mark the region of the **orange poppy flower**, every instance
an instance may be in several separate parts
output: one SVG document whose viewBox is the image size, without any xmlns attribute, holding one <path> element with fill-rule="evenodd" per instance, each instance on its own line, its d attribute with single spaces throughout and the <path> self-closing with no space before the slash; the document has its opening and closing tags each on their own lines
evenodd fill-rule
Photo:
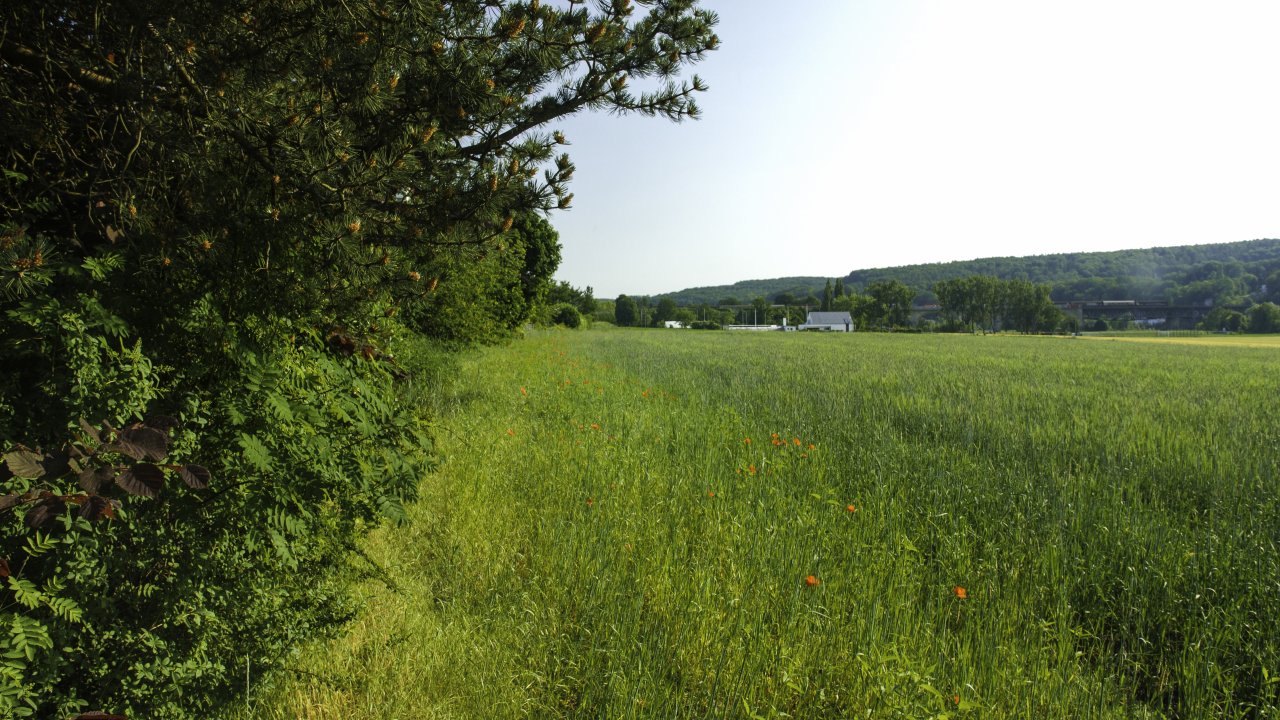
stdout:
<svg viewBox="0 0 1280 720">
<path fill-rule="evenodd" d="M 506 431 L 507 436 L 514 436 L 514 430 L 510 428 L 509 427 Z"/>
<path fill-rule="evenodd" d="M 712 490 L 708 490 L 707 495 L 710 498 L 714 498 L 716 493 Z"/>
<path fill-rule="evenodd" d="M 857 510 L 856 506 L 852 504 L 848 504 L 846 507 L 847 512 L 851 513 L 855 513 L 858 511 Z"/>
<path fill-rule="evenodd" d="M 795 446 L 799 446 L 802 444 L 800 439 L 797 437 L 793 439 L 793 443 Z"/>
<path fill-rule="evenodd" d="M 813 575 L 807 575 L 804 580 L 807 587 L 814 587 L 820 585 L 821 581 L 817 577 Z"/>
<path fill-rule="evenodd" d="M 594 430 L 599 430 L 601 426 L 597 423 L 593 423 L 589 426 Z"/>
<path fill-rule="evenodd" d="M 524 386 L 520 387 L 520 391 L 522 395 L 527 396 L 527 390 Z"/>
<path fill-rule="evenodd" d="M 594 499 L 589 497 L 586 501 L 586 505 L 589 507 L 593 507 L 595 503 Z"/>
<path fill-rule="evenodd" d="M 966 589 L 962 586 L 957 585 L 952 588 L 953 593 L 957 599 L 964 600 L 968 598 L 968 593 Z"/>
<path fill-rule="evenodd" d="M 812 443 L 811 443 L 807 445 L 807 449 L 812 451 L 812 450 L 816 449 L 816 445 Z"/>
<path fill-rule="evenodd" d="M 748 471 L 751 475 L 755 475 L 757 471 L 755 466 L 752 464 L 748 466 Z"/>
<path fill-rule="evenodd" d="M 745 439 L 744 437 L 743 443 L 747 445 L 750 445 L 752 441 L 750 437 L 746 437 Z"/>
</svg>

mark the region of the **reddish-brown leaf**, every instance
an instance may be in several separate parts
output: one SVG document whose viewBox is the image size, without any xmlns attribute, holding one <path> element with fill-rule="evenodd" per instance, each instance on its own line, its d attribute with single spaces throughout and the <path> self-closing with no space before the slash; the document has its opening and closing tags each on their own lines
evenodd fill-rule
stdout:
<svg viewBox="0 0 1280 720">
<path fill-rule="evenodd" d="M 156 497 L 163 486 L 164 477 L 162 471 L 154 465 L 146 463 L 137 463 L 127 469 L 116 478 L 116 483 L 127 492 L 148 497 Z"/>
<path fill-rule="evenodd" d="M 207 488 L 211 479 L 211 474 L 207 469 L 199 465 L 185 465 L 180 470 L 180 476 L 187 485 L 195 489 L 203 489 Z"/>
<path fill-rule="evenodd" d="M 99 495 L 87 496 L 86 501 L 80 506 L 79 516 L 90 521 L 95 521 L 101 518 L 113 518 L 115 514 L 113 505 L 110 500 Z"/>
<path fill-rule="evenodd" d="M 153 428 L 142 426 L 128 428 L 122 432 L 119 444 L 125 448 L 123 452 L 137 459 L 146 459 L 154 461 L 161 461 L 167 455 L 168 439 L 164 433 Z"/>
<path fill-rule="evenodd" d="M 34 529 L 43 527 L 62 514 L 66 510 L 66 505 L 60 497 L 52 496 L 39 501 L 28 510 L 25 517 L 25 521 L 28 526 Z"/>
<path fill-rule="evenodd" d="M 0 512 L 24 503 L 33 498 L 28 494 L 8 494 L 0 497 Z"/>
<path fill-rule="evenodd" d="M 116 472 L 114 468 L 109 466 L 93 468 L 85 470 L 79 474 L 78 479 L 80 487 L 88 493 L 97 493 L 102 491 L 115 477 Z"/>
<path fill-rule="evenodd" d="M 69 471 L 70 454 L 64 450 L 59 449 L 48 452 L 42 462 L 42 466 L 44 471 L 44 477 L 49 478 L 55 478 L 60 477 Z"/>
<path fill-rule="evenodd" d="M 4 454 L 4 461 L 9 470 L 17 477 L 28 479 L 38 479 L 46 473 L 43 465 L 44 455 L 28 450 L 21 449 Z"/>
<path fill-rule="evenodd" d="M 168 434 L 172 429 L 177 428 L 180 424 L 176 418 L 166 415 L 155 415 L 147 418 L 143 424 L 148 427 L 153 428 L 166 434 Z"/>
<path fill-rule="evenodd" d="M 102 440 L 99 430 L 94 427 L 83 418 L 80 418 L 79 422 L 80 427 L 94 444 L 101 444 Z"/>
</svg>

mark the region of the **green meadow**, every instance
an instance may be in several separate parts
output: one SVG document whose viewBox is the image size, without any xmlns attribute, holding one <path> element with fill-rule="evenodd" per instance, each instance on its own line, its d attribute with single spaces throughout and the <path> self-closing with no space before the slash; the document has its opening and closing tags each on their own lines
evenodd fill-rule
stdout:
<svg viewBox="0 0 1280 720">
<path fill-rule="evenodd" d="M 1272 347 L 981 336 L 593 330 L 543 333 L 467 356 L 455 382 L 438 395 L 441 460 L 404 526 L 378 530 L 365 546 L 372 578 L 361 586 L 362 611 L 339 639 L 312 644 L 242 712 L 245 718 L 1280 718 L 1280 353 Z"/>
</svg>

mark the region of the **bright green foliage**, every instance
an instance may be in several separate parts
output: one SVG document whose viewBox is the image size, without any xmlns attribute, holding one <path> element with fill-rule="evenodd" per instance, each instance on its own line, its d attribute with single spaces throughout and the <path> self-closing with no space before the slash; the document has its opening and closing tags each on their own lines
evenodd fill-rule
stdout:
<svg viewBox="0 0 1280 720">
<path fill-rule="evenodd" d="M 574 717 L 1179 718 L 1274 717 L 1280 709 L 1276 617 L 1280 614 L 1277 455 L 1264 439 L 1280 424 L 1280 358 L 1269 348 L 958 335 L 589 332 L 547 333 L 468 361 L 449 399 L 450 458 L 407 527 L 411 542 L 381 535 L 369 550 L 406 592 L 367 585 L 371 606 L 349 638 L 314 648 L 271 706 L 257 706 L 246 718 L 387 718 L 412 705 L 420 715 L 462 718 Z"/>
<path fill-rule="evenodd" d="M 578 310 L 574 305 L 567 303 L 560 303 L 550 308 L 549 312 L 551 323 L 572 329 L 577 328 L 582 325 L 582 317 Z"/>
<path fill-rule="evenodd" d="M 872 302 L 862 304 L 866 325 L 873 327 L 901 327 L 907 325 L 910 314 L 912 300 L 916 294 L 908 286 L 896 280 L 874 282 L 869 285 L 866 293 Z"/>
<path fill-rule="evenodd" d="M 1057 309 L 1050 298 L 1050 287 L 1023 280 L 1004 280 L 988 276 L 971 276 L 936 283 L 933 289 L 937 296 L 944 317 L 950 326 L 969 329 L 977 326 L 989 330 L 1008 329 L 1025 333 L 1056 330 L 1068 323 L 1069 319 Z"/>
<path fill-rule="evenodd" d="M 449 366 L 441 348 L 502 340 L 538 313 L 560 253 L 544 211 L 569 207 L 572 166 L 553 121 L 580 111 L 602 109 L 679 118 L 694 116 L 701 81 L 683 71 L 716 45 L 715 16 L 688 0 L 658 3 L 442 2 L 436 0 L 336 3 L 318 0 L 273 3 L 72 0 L 7 3 L 0 10 L 0 167 L 0 452 L 0 558 L 17 584 L 0 585 L 0 656 L 0 712 L 59 718 L 90 707 L 146 718 L 199 717 L 239 696 L 302 641 L 330 630 L 350 613 L 351 550 L 359 537 L 386 518 L 400 519 L 434 453 L 427 425 L 434 384 Z M 153 413 L 177 420 L 164 461 L 114 456 L 104 483 L 68 470 L 33 472 L 28 454 L 48 457 L 108 425 L 150 437 Z"/>
</svg>

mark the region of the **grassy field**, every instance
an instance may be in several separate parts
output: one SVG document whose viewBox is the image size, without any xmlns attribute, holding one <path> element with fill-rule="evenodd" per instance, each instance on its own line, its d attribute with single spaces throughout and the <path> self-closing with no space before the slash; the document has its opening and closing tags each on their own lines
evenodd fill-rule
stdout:
<svg viewBox="0 0 1280 720">
<path fill-rule="evenodd" d="M 365 609 L 344 638 L 314 645 L 243 717 L 282 718 L 755 717 L 1194 718 L 1280 718 L 1280 403 L 1280 354 L 1256 348 L 1007 337 L 615 331 L 540 334 L 469 358 L 455 387 L 441 397 L 443 461 L 406 527 L 376 533 L 367 553 L 388 575 L 362 586 Z"/>
<path fill-rule="evenodd" d="M 1148 334 L 1135 333 L 1130 336 L 1120 333 L 1105 335 L 1082 335 L 1085 339 L 1174 344 L 1186 344 L 1207 346 L 1230 347 L 1280 348 L 1280 335 L 1221 334 L 1179 335 L 1160 336 L 1154 333 Z"/>
</svg>

